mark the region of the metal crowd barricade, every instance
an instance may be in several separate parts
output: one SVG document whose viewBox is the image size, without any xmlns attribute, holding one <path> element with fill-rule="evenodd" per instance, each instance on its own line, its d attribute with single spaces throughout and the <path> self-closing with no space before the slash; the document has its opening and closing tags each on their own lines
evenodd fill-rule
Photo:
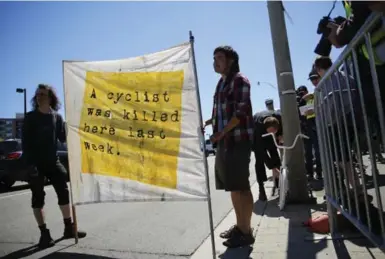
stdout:
<svg viewBox="0 0 385 259">
<path fill-rule="evenodd" d="M 378 145 L 385 149 L 385 128 L 383 106 L 380 88 L 385 88 L 384 82 L 379 82 L 377 75 L 373 51 L 370 40 L 370 33 L 382 18 L 380 14 L 373 13 L 324 76 L 318 85 L 315 92 L 316 100 L 316 117 L 318 137 L 319 141 L 329 219 L 330 230 L 333 238 L 341 237 L 340 227 L 337 221 L 337 213 L 345 217 L 365 236 L 383 251 L 385 251 L 385 233 L 384 218 L 385 186 L 381 187 L 380 179 L 385 177 L 385 165 L 376 164 L 376 157 L 379 150 L 374 150 L 373 146 Z M 370 74 L 373 82 L 367 86 L 361 79 L 360 70 L 358 62 L 358 49 L 365 42 L 370 58 L 367 64 L 370 68 Z M 374 118 L 367 111 L 368 104 L 363 95 L 369 91 L 363 91 L 364 87 L 372 87 L 375 95 L 376 106 L 378 113 L 378 118 Z M 377 140 L 373 140 L 373 120 L 376 120 L 378 127 Z M 366 154 L 363 143 L 366 139 L 368 155 Z"/>
</svg>

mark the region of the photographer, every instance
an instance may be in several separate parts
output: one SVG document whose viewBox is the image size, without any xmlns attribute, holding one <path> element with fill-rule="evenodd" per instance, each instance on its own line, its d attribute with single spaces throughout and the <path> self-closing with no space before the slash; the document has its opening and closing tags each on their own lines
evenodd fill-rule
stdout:
<svg viewBox="0 0 385 259">
<path fill-rule="evenodd" d="M 354 140 L 354 130 L 352 120 L 352 113 L 356 114 L 357 112 L 355 108 L 360 107 L 357 104 L 357 96 L 355 82 L 353 78 L 340 71 L 336 71 L 331 75 L 330 80 L 327 84 L 322 86 L 322 92 L 324 97 L 325 117 L 325 122 L 328 126 L 330 149 L 334 161 L 339 165 L 341 169 L 345 169 L 350 186 L 353 187 L 354 185 L 353 179 L 354 173 L 349 165 L 350 159 L 348 146 L 348 142 L 351 147 Z M 327 71 L 332 66 L 332 62 L 329 57 L 320 57 L 315 60 L 314 67 L 322 79 Z M 346 83 L 347 79 L 349 81 L 350 91 L 350 95 L 352 99 L 353 107 L 350 107 L 348 83 Z M 346 120 L 346 125 L 341 124 Z M 341 133 L 339 130 L 340 127 Z"/>
<path fill-rule="evenodd" d="M 313 160 L 313 149 L 314 151 L 316 166 L 316 173 L 317 179 L 322 179 L 322 174 L 321 163 L 319 149 L 317 133 L 316 128 L 315 116 L 314 107 L 312 108 L 307 108 L 303 115 L 300 112 L 300 116 L 303 121 L 304 127 L 303 132 L 310 138 L 304 141 L 305 147 L 305 155 L 306 169 L 309 180 L 313 179 L 314 175 Z M 297 96 L 301 98 L 299 105 L 299 107 L 308 106 L 312 106 L 314 102 L 314 94 L 309 94 L 306 86 L 300 86 L 297 90 Z"/>
<path fill-rule="evenodd" d="M 309 79 L 310 80 L 314 87 L 318 87 L 317 86 L 320 80 L 320 76 L 317 72 L 313 66 L 311 73 L 310 71 L 309 76 L 308 80 Z"/>
<path fill-rule="evenodd" d="M 329 55 L 331 48 L 331 44 L 337 48 L 343 47 L 351 41 L 372 12 L 370 8 L 377 8 L 383 6 L 374 4 L 373 1 L 342 1 L 346 14 L 346 18 L 343 22 L 341 17 L 337 17 L 338 19 L 331 20 L 325 17 L 320 21 L 317 33 L 322 35 L 320 42 L 317 46 L 315 52 L 320 55 L 325 56 Z M 378 112 L 369 62 L 369 57 L 366 45 L 363 43 L 357 47 L 358 68 L 360 75 L 362 86 L 364 101 L 370 120 L 378 123 Z M 381 93 L 381 102 L 385 105 L 385 32 L 384 34 L 385 26 L 384 22 L 379 22 L 371 33 L 371 41 L 375 58 L 376 70 Z M 375 125 L 375 128 L 379 128 L 379 125 Z M 383 110 L 385 107 L 383 104 Z"/>
</svg>

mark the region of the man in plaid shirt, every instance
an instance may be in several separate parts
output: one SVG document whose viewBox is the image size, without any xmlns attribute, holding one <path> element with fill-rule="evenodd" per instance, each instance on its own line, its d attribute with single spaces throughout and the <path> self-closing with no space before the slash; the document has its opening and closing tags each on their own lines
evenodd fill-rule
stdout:
<svg viewBox="0 0 385 259">
<path fill-rule="evenodd" d="M 218 47 L 214 51 L 214 70 L 222 76 L 218 83 L 215 91 L 212 118 L 205 122 L 205 126 L 212 125 L 213 129 L 212 142 L 217 144 L 217 152 L 215 162 L 215 176 L 217 189 L 231 192 L 231 197 L 237 219 L 237 223 L 227 231 L 223 232 L 220 236 L 226 240 L 223 244 L 228 247 L 234 248 L 254 244 L 254 239 L 250 225 L 253 207 L 253 198 L 250 190 L 249 175 L 249 167 L 252 143 L 253 139 L 253 125 L 252 107 L 250 97 L 250 84 L 248 79 L 239 72 L 239 58 L 237 53 L 229 46 Z"/>
</svg>

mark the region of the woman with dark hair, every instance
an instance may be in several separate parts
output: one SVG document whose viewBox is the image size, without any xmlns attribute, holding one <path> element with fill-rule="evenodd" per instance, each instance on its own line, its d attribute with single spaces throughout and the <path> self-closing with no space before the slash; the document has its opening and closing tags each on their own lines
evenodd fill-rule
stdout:
<svg viewBox="0 0 385 259">
<path fill-rule="evenodd" d="M 54 241 L 51 236 L 49 231 L 46 227 L 43 208 L 45 195 L 44 188 L 45 178 L 47 178 L 53 186 L 58 198 L 58 203 L 64 219 L 64 238 L 73 238 L 75 233 L 71 215 L 69 200 L 69 190 L 66 182 L 67 176 L 66 170 L 59 160 L 57 153 L 57 141 L 65 142 L 66 136 L 63 118 L 57 112 L 60 107 L 60 102 L 54 90 L 51 86 L 44 84 L 39 84 L 34 96 L 31 101 L 33 110 L 27 113 L 24 121 L 22 133 L 22 143 L 23 155 L 28 163 L 31 167 L 30 186 L 32 193 L 32 206 L 34 215 L 41 232 L 41 236 L 38 245 L 41 248 L 46 248 L 54 245 Z M 80 238 L 85 237 L 86 233 L 79 231 L 77 236 Z"/>
<path fill-rule="evenodd" d="M 47 94 L 50 100 L 49 105 L 51 109 L 57 112 L 60 108 L 61 107 L 61 103 L 58 97 L 54 88 L 46 84 L 39 84 L 37 88 L 36 92 L 34 96 L 31 100 L 31 103 L 34 111 L 38 110 L 39 106 L 39 102 L 38 99 L 43 95 L 44 96 L 44 90 L 46 91 L 45 93 Z M 42 90 L 43 90 L 43 91 L 39 91 Z"/>
</svg>

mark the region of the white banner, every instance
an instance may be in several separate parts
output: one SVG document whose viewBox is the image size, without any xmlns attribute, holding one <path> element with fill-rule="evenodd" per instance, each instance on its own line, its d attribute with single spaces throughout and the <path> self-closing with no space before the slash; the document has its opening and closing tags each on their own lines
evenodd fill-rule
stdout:
<svg viewBox="0 0 385 259">
<path fill-rule="evenodd" d="M 120 60 L 89 62 L 63 61 L 66 122 L 68 126 L 67 140 L 68 144 L 70 176 L 74 204 L 80 204 L 122 201 L 136 201 L 207 200 L 207 194 L 203 151 L 201 149 L 199 135 L 200 120 L 194 73 L 193 60 L 190 43 L 186 43 L 161 52 L 138 57 Z"/>
</svg>

